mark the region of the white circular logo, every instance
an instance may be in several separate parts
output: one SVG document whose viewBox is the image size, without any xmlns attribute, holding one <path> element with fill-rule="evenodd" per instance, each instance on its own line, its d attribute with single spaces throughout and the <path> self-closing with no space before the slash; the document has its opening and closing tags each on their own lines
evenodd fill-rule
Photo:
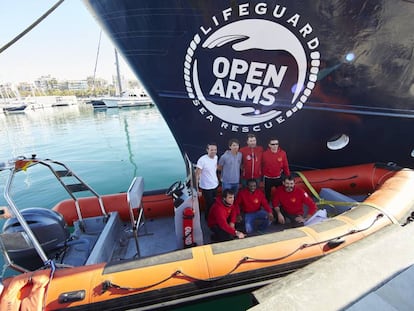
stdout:
<svg viewBox="0 0 414 311">
<path fill-rule="evenodd" d="M 320 63 L 320 54 L 316 49 L 319 45 L 319 39 L 312 35 L 313 29 L 308 23 L 302 21 L 298 13 L 289 13 L 287 9 L 278 5 L 271 9 L 263 2 L 250 7 L 248 3 L 239 5 L 237 12 L 232 8 L 222 10 L 221 15 L 213 16 L 209 27 L 200 26 L 200 33 L 195 34 L 187 50 L 184 63 L 184 80 L 187 92 L 194 105 L 205 118 L 211 122 L 218 120 L 221 128 L 227 128 L 233 131 L 259 131 L 263 127 L 269 128 L 286 120 L 303 107 L 314 88 Z"/>
</svg>

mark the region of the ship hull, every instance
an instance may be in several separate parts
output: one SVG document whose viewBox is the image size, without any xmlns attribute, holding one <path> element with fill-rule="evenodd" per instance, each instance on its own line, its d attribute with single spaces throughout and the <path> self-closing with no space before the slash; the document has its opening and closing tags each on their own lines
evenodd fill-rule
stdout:
<svg viewBox="0 0 414 311">
<path fill-rule="evenodd" d="M 297 1 L 235 1 L 113 1 L 87 0 L 85 2 L 146 88 L 168 124 L 182 152 L 187 153 L 193 162 L 204 152 L 207 142 L 218 142 L 219 153 L 225 152 L 229 138 L 238 138 L 243 146 L 247 133 L 255 133 L 259 143 L 265 147 L 271 137 L 279 138 L 283 149 L 287 151 L 291 166 L 298 168 L 319 168 L 373 162 L 394 162 L 404 166 L 413 166 L 414 139 L 405 135 L 413 131 L 414 103 L 414 57 L 412 52 L 414 3 L 407 1 L 309 1 L 305 3 Z"/>
</svg>

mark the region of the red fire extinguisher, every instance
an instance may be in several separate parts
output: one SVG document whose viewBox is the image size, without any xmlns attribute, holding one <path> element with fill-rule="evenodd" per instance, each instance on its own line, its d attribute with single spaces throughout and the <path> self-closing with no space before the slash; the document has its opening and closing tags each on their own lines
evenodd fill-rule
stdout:
<svg viewBox="0 0 414 311">
<path fill-rule="evenodd" d="M 193 226 L 194 212 L 192 208 L 188 207 L 184 209 L 183 214 L 183 232 L 184 248 L 192 247 L 196 245 L 195 241 L 194 243 Z"/>
</svg>

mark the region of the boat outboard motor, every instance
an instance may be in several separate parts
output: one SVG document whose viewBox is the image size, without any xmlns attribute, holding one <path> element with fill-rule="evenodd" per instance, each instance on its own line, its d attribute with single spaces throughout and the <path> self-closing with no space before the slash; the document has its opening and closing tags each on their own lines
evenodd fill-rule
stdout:
<svg viewBox="0 0 414 311">
<path fill-rule="evenodd" d="M 53 258 L 63 246 L 65 241 L 69 238 L 70 234 L 66 223 L 62 215 L 55 211 L 43 208 L 28 208 L 21 211 L 22 215 L 43 249 L 48 258 Z M 28 236 L 19 222 L 16 218 L 10 218 L 5 223 L 3 227 L 2 239 L 6 250 L 12 262 L 28 270 L 34 270 L 43 266 L 43 262 L 30 241 L 28 240 Z"/>
</svg>

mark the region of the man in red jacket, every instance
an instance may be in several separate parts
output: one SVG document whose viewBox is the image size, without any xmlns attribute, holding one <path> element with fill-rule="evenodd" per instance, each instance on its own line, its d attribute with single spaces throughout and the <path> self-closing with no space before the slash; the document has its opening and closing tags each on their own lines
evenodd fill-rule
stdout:
<svg viewBox="0 0 414 311">
<path fill-rule="evenodd" d="M 241 148 L 240 151 L 242 154 L 241 179 L 242 186 L 245 187 L 247 186 L 247 179 L 255 179 L 259 187 L 262 179 L 262 159 L 263 149 L 261 146 L 257 146 L 257 140 L 255 134 L 247 134 L 247 146 Z"/>
<path fill-rule="evenodd" d="M 255 230 L 255 223 L 258 222 L 257 230 L 264 231 L 273 220 L 273 213 L 271 208 L 263 193 L 260 189 L 257 189 L 257 184 L 255 179 L 249 179 L 247 182 L 247 188 L 243 188 L 239 193 L 236 200 L 236 205 L 239 205 L 240 211 L 244 214 L 245 228 L 247 234 L 252 234 Z"/>
<path fill-rule="evenodd" d="M 268 145 L 268 149 L 263 153 L 262 158 L 262 170 L 264 178 L 264 182 L 265 194 L 268 201 L 271 201 L 271 195 L 272 187 L 276 187 L 282 185 L 282 175 L 286 176 L 291 174 L 290 173 L 286 152 L 279 147 L 279 140 L 275 138 L 271 138 Z"/>
<path fill-rule="evenodd" d="M 277 215 L 278 222 L 285 225 L 285 217 L 289 218 L 291 222 L 291 226 L 294 227 L 303 226 L 305 221 L 309 219 L 317 210 L 317 206 L 312 199 L 303 189 L 295 187 L 295 182 L 293 176 L 286 176 L 283 181 L 283 187 L 277 187 L 272 201 L 273 207 Z M 303 205 L 307 205 L 308 210 L 305 216 Z"/>
<path fill-rule="evenodd" d="M 215 202 L 212 206 L 210 211 L 208 215 L 208 226 L 213 233 L 212 240 L 220 242 L 225 241 L 231 240 L 235 238 L 239 238 L 240 239 L 245 237 L 244 233 L 236 230 L 235 227 L 236 218 L 239 213 L 239 209 L 234 203 L 234 192 L 230 189 L 225 189 L 222 194 L 222 198 L 217 197 Z"/>
</svg>

